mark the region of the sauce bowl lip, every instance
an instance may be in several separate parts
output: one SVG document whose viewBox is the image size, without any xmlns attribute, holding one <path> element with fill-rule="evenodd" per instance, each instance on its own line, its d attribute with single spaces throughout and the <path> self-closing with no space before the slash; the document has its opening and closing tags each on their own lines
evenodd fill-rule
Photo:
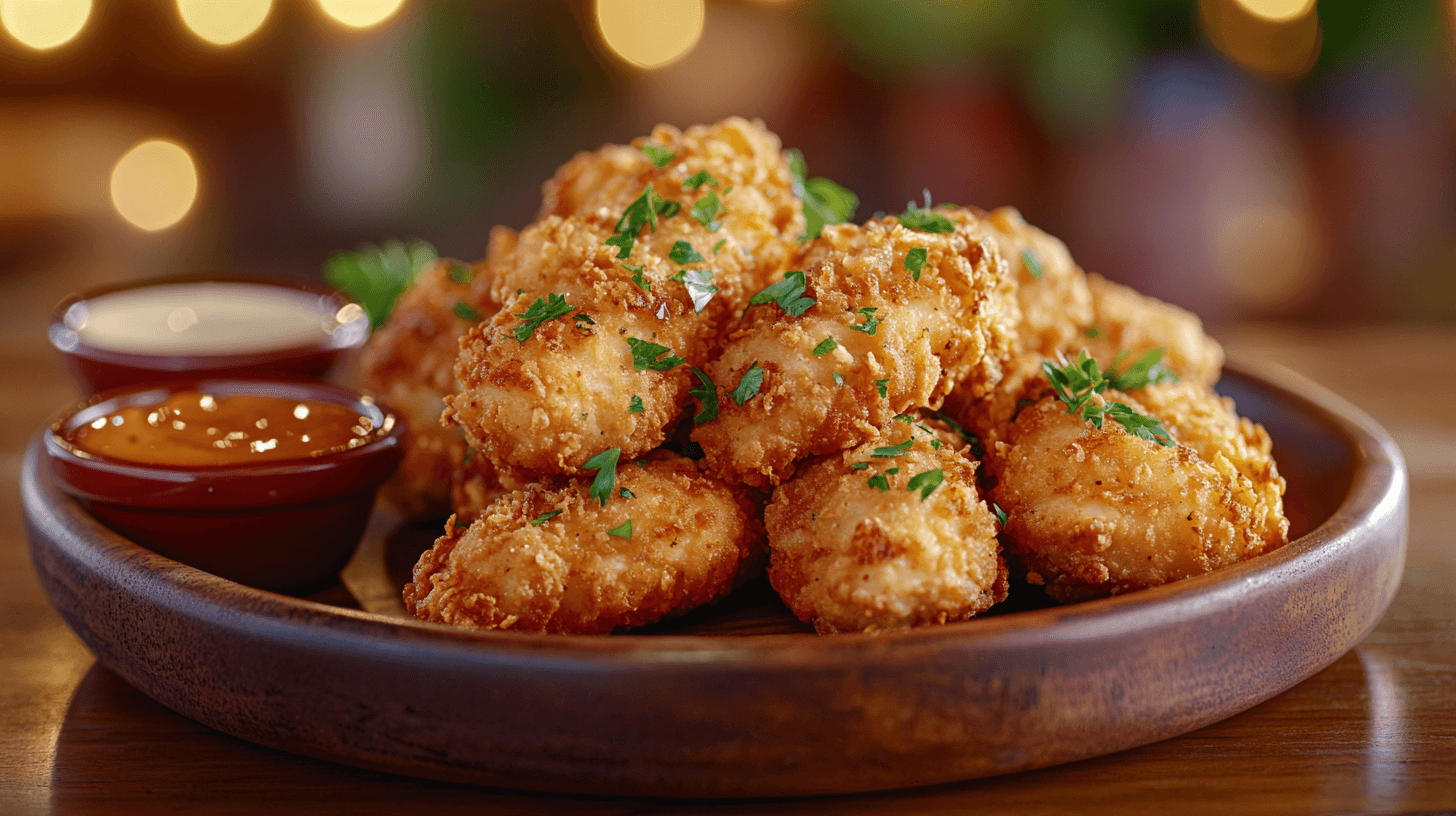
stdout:
<svg viewBox="0 0 1456 816">
<path fill-rule="evenodd" d="M 100 286 L 70 295 L 59 302 L 53 311 L 47 330 L 48 341 L 60 353 L 100 362 L 160 371 L 177 372 L 206 369 L 213 370 L 247 366 L 261 359 L 285 359 L 353 350 L 361 347 L 371 333 L 368 315 L 361 307 L 361 316 L 351 324 L 362 321 L 363 331 L 323 334 L 317 342 L 259 351 L 234 352 L 217 354 L 128 352 L 91 345 L 65 323 L 66 313 L 76 304 L 120 292 L 157 286 L 211 283 L 251 284 L 301 292 L 333 300 L 337 304 L 334 311 L 358 302 L 341 290 L 309 283 L 259 275 L 190 273 L 154 277 Z M 68 334 L 74 336 L 74 343 L 63 343 L 61 339 Z"/>
<path fill-rule="evenodd" d="M 399 456 L 408 425 L 396 411 L 362 390 L 330 383 L 297 378 L 246 378 L 205 377 L 115 388 L 69 406 L 56 414 L 44 431 L 44 449 L 62 486 L 70 493 L 92 500 L 166 508 L 166 501 L 155 501 L 127 490 L 104 493 L 75 484 L 64 473 L 86 472 L 121 482 L 153 485 L 156 492 L 166 492 L 167 486 L 207 488 L 224 482 L 234 485 L 305 474 L 318 474 L 348 466 L 367 467 L 366 461 L 386 453 Z M 264 465 L 174 466 L 151 465 L 107 459 L 80 452 L 63 436 L 75 423 L 76 418 L 103 405 L 156 394 L 164 399 L 165 395 L 188 389 L 208 390 L 218 395 L 264 392 L 293 399 L 313 399 L 348 405 L 376 413 L 379 422 L 377 435 L 366 444 L 313 458 L 279 461 Z M 290 497 L 282 497 L 272 504 L 290 503 Z M 387 471 L 374 481 L 382 482 L 390 475 Z"/>
</svg>

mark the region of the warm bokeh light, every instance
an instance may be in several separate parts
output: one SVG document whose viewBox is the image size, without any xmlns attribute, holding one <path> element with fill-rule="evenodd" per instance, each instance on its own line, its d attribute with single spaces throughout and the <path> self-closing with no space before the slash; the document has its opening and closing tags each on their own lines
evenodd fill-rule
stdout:
<svg viewBox="0 0 1456 816">
<path fill-rule="evenodd" d="M 1291 22 L 1304 16 L 1314 10 L 1316 0 L 1235 0 L 1239 5 L 1251 14 L 1271 22 L 1282 23 Z"/>
<path fill-rule="evenodd" d="M 0 0 L 0 22 L 12 37 L 24 44 L 38 50 L 45 50 L 57 47 L 73 39 L 81 30 L 89 17 L 92 5 L 91 0 Z"/>
<path fill-rule="evenodd" d="M 403 0 L 317 0 L 323 11 L 336 20 L 352 28 L 366 28 L 380 23 L 394 15 L 403 4 Z"/>
<path fill-rule="evenodd" d="M 198 178 L 195 164 L 186 150 L 174 142 L 161 139 L 143 141 L 120 158 L 112 172 L 110 186 L 112 202 L 121 215 L 136 226 L 149 231 L 159 230 L 173 225 L 185 216 L 195 201 L 198 185 Z"/>
<path fill-rule="evenodd" d="M 204 40 L 217 45 L 230 45 L 245 39 L 259 29 L 269 15 L 273 0 L 177 0 L 178 11 L 187 27 Z"/>
<path fill-rule="evenodd" d="M 596 0 L 596 18 L 601 35 L 608 48 L 627 62 L 646 68 L 661 67 L 681 58 L 693 48 L 702 33 L 705 13 L 704 0 Z"/>
<path fill-rule="evenodd" d="M 1308 294 L 1315 284 L 1318 270 L 1317 247 L 1319 242 L 1312 216 L 1304 209 L 1283 202 L 1245 207 L 1232 213 L 1219 228 L 1216 238 L 1216 258 L 1224 277 L 1246 305 L 1266 309 L 1289 307 Z"/>
<path fill-rule="evenodd" d="M 1307 73 L 1317 60 L 1321 46 L 1321 31 L 1318 15 L 1313 13 L 1281 20 L 1277 20 L 1251 10 L 1252 5 L 1280 6 L 1275 0 L 1261 0 L 1257 4 L 1252 0 L 1200 0 L 1199 7 L 1201 24 L 1210 41 L 1231 60 L 1252 71 L 1272 78 L 1291 79 Z"/>
</svg>

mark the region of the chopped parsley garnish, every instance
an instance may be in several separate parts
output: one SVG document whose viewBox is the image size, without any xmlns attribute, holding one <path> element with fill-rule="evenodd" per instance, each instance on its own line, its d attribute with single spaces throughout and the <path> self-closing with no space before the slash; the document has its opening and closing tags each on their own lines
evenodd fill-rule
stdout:
<svg viewBox="0 0 1456 816">
<path fill-rule="evenodd" d="M 1102 337 L 1102 331 L 1097 326 L 1092 326 L 1085 329 L 1083 333 L 1086 338 L 1091 339 L 1096 339 Z"/>
<path fill-rule="evenodd" d="M 457 284 L 466 284 L 472 282 L 474 275 L 473 270 L 467 265 L 461 262 L 452 260 L 446 261 L 448 267 L 447 272 L 450 281 Z"/>
<path fill-rule="evenodd" d="M 657 224 L 657 216 L 671 217 L 682 207 L 679 202 L 658 197 L 649 183 L 638 198 L 628 205 L 614 227 L 614 235 L 605 240 L 605 244 L 619 248 L 617 258 L 624 259 L 630 256 L 637 237 L 646 229 L 656 230 Z"/>
<path fill-rule="evenodd" d="M 1004 529 L 1008 520 L 1008 514 L 1000 508 L 998 504 L 992 503 L 992 510 L 1001 528 Z"/>
<path fill-rule="evenodd" d="M 696 367 L 690 369 L 700 382 L 700 387 L 688 390 L 689 395 L 701 403 L 702 409 L 694 418 L 694 423 L 700 425 L 717 418 L 719 411 L 718 395 L 716 386 L 708 375 Z"/>
<path fill-rule="evenodd" d="M 706 170 L 702 170 L 685 180 L 683 186 L 685 190 L 695 191 L 706 183 L 712 187 L 717 187 L 718 183 Z"/>
<path fill-rule="evenodd" d="M 941 441 L 937 438 L 932 438 L 929 444 L 933 450 L 937 450 L 941 449 L 942 445 Z"/>
<path fill-rule="evenodd" d="M 620 487 L 618 491 L 619 496 L 623 498 L 630 499 L 636 498 L 635 493 L 624 487 Z"/>
<path fill-rule="evenodd" d="M 453 308 L 454 313 L 463 320 L 472 321 L 478 321 L 480 316 L 478 311 L 463 301 L 457 301 Z"/>
<path fill-rule="evenodd" d="M 633 356 L 633 365 L 635 370 L 648 370 L 667 371 L 684 362 L 684 358 L 672 355 L 669 347 L 632 337 L 627 338 Z"/>
<path fill-rule="evenodd" d="M 676 155 L 674 152 L 660 146 L 653 144 L 644 144 L 641 149 L 657 168 L 661 168 L 665 167 L 672 162 Z"/>
<path fill-rule="evenodd" d="M 530 521 L 529 523 L 534 526 L 540 526 L 550 519 L 560 514 L 562 511 L 558 509 L 543 513 Z"/>
<path fill-rule="evenodd" d="M 651 283 L 645 280 L 643 276 L 645 265 L 639 265 L 623 264 L 622 266 L 633 273 L 632 280 L 644 293 L 650 293 L 651 289 Z"/>
<path fill-rule="evenodd" d="M 1045 271 L 1036 255 L 1029 249 L 1023 249 L 1020 254 L 1023 264 L 1034 279 L 1041 279 Z"/>
<path fill-rule="evenodd" d="M 574 321 L 578 324 L 577 328 L 581 328 L 581 324 L 586 323 L 584 324 L 594 325 L 595 323 L 594 319 L 584 312 L 579 312 L 574 317 Z"/>
<path fill-rule="evenodd" d="M 914 419 L 911 415 L 901 414 L 892 418 L 894 421 L 906 423 L 913 423 Z"/>
<path fill-rule="evenodd" d="M 878 489 L 884 492 L 888 492 L 889 488 L 888 480 L 884 474 L 877 474 L 867 479 L 867 486 Z"/>
<path fill-rule="evenodd" d="M 872 452 L 872 457 L 879 458 L 893 458 L 904 454 L 913 446 L 914 440 L 912 438 L 896 445 L 876 447 Z"/>
<path fill-rule="evenodd" d="M 633 395 L 631 398 L 628 409 L 629 413 L 642 413 L 646 410 L 642 398 L 638 395 Z"/>
<path fill-rule="evenodd" d="M 607 531 L 608 535 L 626 539 L 631 539 L 633 531 L 633 521 L 629 517 L 622 525 Z"/>
<path fill-rule="evenodd" d="M 538 297 L 524 313 L 514 314 L 514 316 L 523 320 L 522 325 L 513 330 L 512 334 L 519 342 L 523 343 L 532 336 L 538 327 L 543 323 L 569 314 L 574 307 L 567 303 L 564 297 L 553 293 L 544 298 Z"/>
<path fill-rule="evenodd" d="M 730 392 L 730 396 L 737 405 L 741 406 L 758 394 L 764 378 L 764 369 L 759 367 L 756 360 L 750 366 L 748 370 L 744 372 L 737 387 Z"/>
<path fill-rule="evenodd" d="M 721 249 L 726 243 L 726 239 L 720 239 L 713 247 L 712 251 L 715 256 L 718 255 Z"/>
<path fill-rule="evenodd" d="M 407 243 L 391 239 L 380 246 L 365 244 L 356 251 L 336 252 L 330 255 L 324 266 L 324 276 L 329 285 L 346 291 L 367 313 L 373 327 L 378 328 L 384 324 L 399 296 L 408 289 L 414 280 L 439 259 L 433 245 L 423 241 Z"/>
<path fill-rule="evenodd" d="M 590 485 L 589 492 L 590 496 L 599 500 L 603 507 L 611 497 L 615 483 L 615 474 L 618 461 L 621 452 L 621 448 L 612 448 L 598 454 L 590 459 L 582 466 L 584 470 L 596 470 L 597 474 Z"/>
<path fill-rule="evenodd" d="M 832 337 L 827 337 L 815 346 L 812 352 L 815 357 L 821 357 L 839 347 L 838 344 Z"/>
<path fill-rule="evenodd" d="M 843 386 L 844 380 L 841 374 L 836 370 L 833 374 L 833 378 L 837 386 Z"/>
<path fill-rule="evenodd" d="M 852 330 L 861 332 L 871 336 L 875 335 L 880 321 L 873 315 L 877 311 L 877 307 L 864 307 L 856 310 L 856 314 L 861 315 L 865 321 L 862 325 L 853 325 L 849 327 Z"/>
<path fill-rule="evenodd" d="M 710 191 L 707 195 L 697 201 L 690 209 L 690 215 L 712 233 L 716 232 L 723 224 L 718 218 L 722 213 L 722 203 L 717 193 Z"/>
<path fill-rule="evenodd" d="M 905 227 L 932 233 L 950 233 L 954 231 L 954 223 L 947 217 L 929 209 L 916 207 L 912 203 L 905 213 L 897 216 L 899 223 Z"/>
<path fill-rule="evenodd" d="M 793 270 L 785 273 L 784 279 L 771 285 L 750 298 L 750 306 L 768 303 L 776 303 L 785 313 L 796 317 L 801 315 L 816 303 L 815 299 L 804 296 L 807 287 L 804 272 L 797 270 Z"/>
<path fill-rule="evenodd" d="M 885 379 L 876 380 L 875 384 L 879 397 L 883 398 L 887 398 L 887 387 L 889 378 L 883 378 Z"/>
<path fill-rule="evenodd" d="M 851 465 L 851 468 L 855 470 L 861 470 L 869 468 L 869 464 L 865 462 L 858 462 Z"/>
<path fill-rule="evenodd" d="M 673 279 L 683 283 L 692 301 L 695 312 L 701 312 L 719 290 L 716 285 L 711 283 L 712 271 L 705 269 L 687 269 L 673 276 Z"/>
<path fill-rule="evenodd" d="M 679 265 L 685 265 L 691 263 L 703 262 L 707 259 L 697 252 L 688 241 L 678 240 L 673 245 L 669 253 L 670 260 Z"/>
<path fill-rule="evenodd" d="M 824 226 L 842 223 L 852 218 L 859 202 L 857 195 L 825 177 L 807 178 L 807 166 L 800 151 L 795 149 L 788 151 L 792 190 L 801 200 L 806 223 L 805 240 L 816 238 L 820 235 Z"/>
<path fill-rule="evenodd" d="M 907 489 L 912 492 L 918 489 L 921 493 L 920 498 L 922 502 L 942 484 L 944 475 L 943 469 L 938 468 L 912 476 L 909 480 Z"/>
<path fill-rule="evenodd" d="M 928 252 L 927 248 L 921 247 L 916 247 L 909 250 L 904 261 L 904 265 L 906 269 L 912 272 L 914 280 L 918 282 L 922 271 L 927 261 L 928 256 Z"/>
<path fill-rule="evenodd" d="M 1165 352 L 1163 348 L 1156 348 L 1147 353 L 1123 372 L 1116 373 L 1116 367 L 1126 355 L 1125 351 L 1115 359 L 1111 368 L 1107 373 L 1112 388 L 1122 391 L 1136 390 L 1165 382 L 1175 382 L 1179 379 L 1176 374 L 1162 366 L 1160 362 Z"/>
<path fill-rule="evenodd" d="M 938 419 L 946 424 L 967 443 L 972 454 L 979 459 L 984 458 L 986 451 L 983 443 L 978 435 L 965 429 L 956 421 L 942 412 L 936 411 L 935 415 Z"/>
<path fill-rule="evenodd" d="M 1114 371 L 1102 372 L 1084 348 L 1075 362 L 1059 367 L 1044 361 L 1042 367 L 1059 399 L 1068 406 L 1068 413 L 1080 416 L 1100 430 L 1103 426 L 1104 416 L 1112 417 L 1130 433 L 1143 439 L 1165 446 L 1174 446 L 1171 436 L 1158 419 L 1139 414 L 1131 407 L 1119 402 L 1110 402 L 1104 406 L 1092 401 L 1092 397 L 1121 382 L 1132 390 L 1160 381 L 1166 372 L 1152 370 L 1162 354 L 1161 348 L 1148 353 L 1124 374 L 1118 376 Z"/>
</svg>

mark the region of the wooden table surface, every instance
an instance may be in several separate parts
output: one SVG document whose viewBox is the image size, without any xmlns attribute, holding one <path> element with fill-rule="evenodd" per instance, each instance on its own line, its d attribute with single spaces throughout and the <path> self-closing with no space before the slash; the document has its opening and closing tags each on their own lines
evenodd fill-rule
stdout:
<svg viewBox="0 0 1456 816">
<path fill-rule="evenodd" d="M 1009 777 L 877 795 L 792 801 L 693 802 L 545 796 L 430 782 L 355 769 L 258 747 L 200 726 L 156 704 L 101 667 L 46 603 L 30 567 L 20 517 L 17 478 L 23 448 L 31 432 L 74 395 L 69 381 L 43 341 L 43 316 L 74 282 L 30 279 L 0 284 L 0 364 L 6 374 L 0 386 L 0 546 L 0 813 L 514 813 L 950 813 L 984 812 L 1127 813 L 1153 809 L 1178 814 L 1216 813 L 1421 812 L 1456 810 L 1456 478 L 1456 378 L 1448 374 L 1456 352 L 1456 328 L 1393 327 L 1337 330 L 1251 325 L 1222 333 L 1231 353 L 1282 363 L 1325 384 L 1375 416 L 1394 435 L 1407 456 L 1412 485 L 1410 550 L 1403 587 L 1377 629 L 1357 648 L 1305 683 L 1241 715 L 1180 738 L 1106 757 Z"/>
</svg>

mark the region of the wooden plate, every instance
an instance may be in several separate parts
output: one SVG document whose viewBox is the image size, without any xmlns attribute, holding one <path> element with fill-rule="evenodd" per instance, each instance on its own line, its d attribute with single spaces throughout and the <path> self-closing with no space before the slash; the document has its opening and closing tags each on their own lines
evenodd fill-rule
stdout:
<svg viewBox="0 0 1456 816">
<path fill-rule="evenodd" d="M 26 460 L 21 491 L 34 562 L 49 599 L 103 664 L 161 703 L 208 726 L 275 748 L 397 773 L 538 790 L 642 796 L 773 796 L 857 792 L 945 782 L 1048 766 L 1138 746 L 1190 731 L 1251 707 L 1317 672 L 1360 641 L 1387 608 L 1402 575 L 1407 525 L 1407 479 L 1397 446 L 1372 420 L 1337 397 L 1283 369 L 1231 367 L 1220 387 L 1273 435 L 1298 540 L 1281 550 L 1215 574 L 1128 595 L 1068 607 L 1025 609 L 954 625 L 886 635 L 822 638 L 803 632 L 761 588 L 643 636 L 576 637 L 464 631 L 249 589 L 155 555 L 103 528 L 51 483 L 35 443 Z M 342 588 L 329 598 L 352 603 Z"/>
</svg>

